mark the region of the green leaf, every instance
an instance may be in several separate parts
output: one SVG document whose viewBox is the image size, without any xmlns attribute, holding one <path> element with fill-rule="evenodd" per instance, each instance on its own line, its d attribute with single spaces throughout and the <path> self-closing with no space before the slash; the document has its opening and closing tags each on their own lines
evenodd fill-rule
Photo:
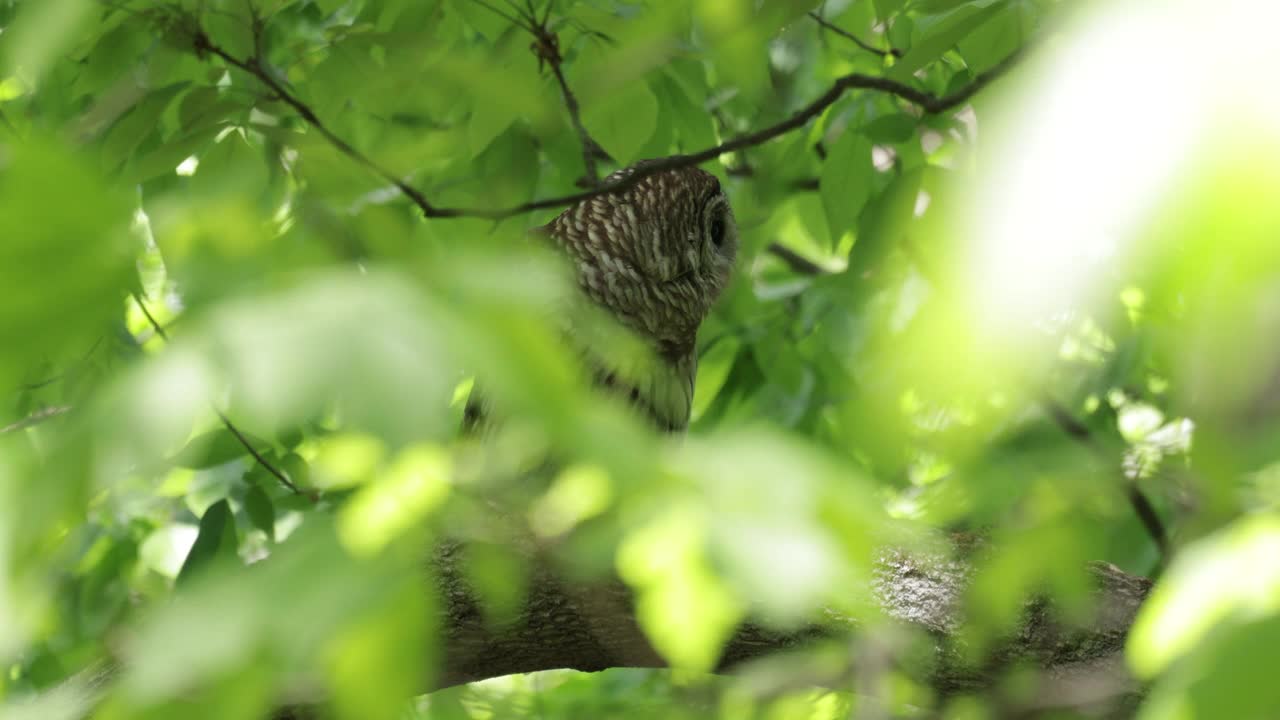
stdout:
<svg viewBox="0 0 1280 720">
<path fill-rule="evenodd" d="M 166 174 L 172 175 L 179 164 L 189 157 L 198 153 L 213 142 L 223 128 L 216 126 L 195 131 L 176 139 L 171 140 L 144 154 L 134 155 L 121 173 L 121 181 L 131 184 L 144 182 Z"/>
<path fill-rule="evenodd" d="M 857 239 L 850 257 L 849 270 L 856 275 L 867 269 L 877 267 L 886 255 L 903 240 L 912 221 L 924 175 L 922 167 L 903 173 L 893 180 L 867 207 L 860 220 Z"/>
<path fill-rule="evenodd" d="M 205 512 L 200 521 L 197 537 L 175 581 L 181 584 L 189 581 L 192 576 L 220 559 L 235 559 L 238 544 L 235 530 L 234 521 L 228 500 L 223 499 L 210 506 Z"/>
<path fill-rule="evenodd" d="M 1129 634 L 1127 652 L 1129 663 L 1140 677 L 1151 678 L 1163 671 L 1180 658 L 1196 652 L 1204 638 L 1220 624 L 1280 614 L 1280 564 L 1274 561 L 1280 554 L 1280 518 L 1264 514 L 1243 519 L 1226 529 L 1183 550 L 1142 608 Z"/>
<path fill-rule="evenodd" d="M 672 666 L 702 672 L 710 671 L 744 612 L 739 600 L 720 578 L 711 572 L 705 553 L 706 520 L 688 508 L 671 508 L 667 513 L 629 535 L 618 549 L 617 565 L 620 576 L 637 591 L 636 614 L 639 624 L 655 647 Z"/>
<path fill-rule="evenodd" d="M 935 61 L 964 38 L 1006 9 L 1007 0 L 980 0 L 957 9 L 934 23 L 888 73 L 888 77 L 899 82 L 909 82 L 916 71 Z"/>
<path fill-rule="evenodd" d="M 637 154 L 653 134 L 656 128 L 658 113 L 658 101 L 646 82 L 631 83 L 606 96 L 594 98 L 589 105 L 582 108 L 582 121 L 591 137 L 621 164 L 628 164 L 637 159 Z"/>
<path fill-rule="evenodd" d="M 793 345 L 780 336 L 753 343 L 750 349 L 768 381 L 757 392 L 758 401 L 764 412 L 783 426 L 794 426 L 803 416 L 809 407 L 815 386 L 814 371 Z"/>
<path fill-rule="evenodd" d="M 490 41 L 495 41 L 504 33 L 512 28 L 511 23 L 500 15 L 472 0 L 451 0 L 452 12 L 460 16 L 465 20 L 467 25 Z"/>
<path fill-rule="evenodd" d="M 253 21 L 246 4 L 235 2 L 223 2 L 215 11 L 203 13 L 201 20 L 203 28 L 212 39 L 213 43 L 221 47 L 234 56 L 240 58 L 251 57 L 255 52 L 253 32 Z"/>
<path fill-rule="evenodd" d="M 4 146 L 4 166 L 0 174 L 0 284 L 8 301 L 0 304 L 0 336 L 5 350 L 0 353 L 0 383 L 11 388 L 9 372 L 27 373 L 27 362 L 44 362 L 73 353 L 77 358 L 112 326 L 134 273 L 131 238 L 128 231 L 132 210 L 128 193 L 107 184 L 77 156 L 38 137 Z"/>
<path fill-rule="evenodd" d="M 255 484 L 248 489 L 244 501 L 244 507 L 252 525 L 265 533 L 269 539 L 275 541 L 275 509 L 270 499 L 261 486 Z"/>
<path fill-rule="evenodd" d="M 741 346 L 741 341 L 735 336 L 726 336 L 716 342 L 699 358 L 697 377 L 691 411 L 691 420 L 696 421 L 708 408 L 724 385 Z"/>
<path fill-rule="evenodd" d="M 379 472 L 372 482 L 363 487 L 344 505 L 338 520 L 338 530 L 346 546 L 355 554 L 374 555 L 401 535 L 423 526 L 423 519 L 446 499 L 449 493 L 450 459 L 439 447 L 418 445 L 403 450 L 389 467 Z"/>
<path fill-rule="evenodd" d="M 905 0 L 874 0 L 874 5 L 877 17 L 883 22 L 889 19 L 902 8 Z"/>
<path fill-rule="evenodd" d="M 236 435 L 226 428 L 220 428 L 199 435 L 191 439 L 186 446 L 171 459 L 171 463 L 176 466 L 193 469 L 202 469 L 214 467 L 248 455 L 248 451 Z M 261 446 L 260 442 L 246 436 L 256 448 Z"/>
<path fill-rule="evenodd" d="M 4 31 L 4 67 L 6 75 L 20 72 L 38 83 L 55 59 L 62 56 L 75 39 L 75 33 L 84 26 L 92 15 L 95 5 L 91 0 L 43 0 L 21 4 L 18 16 Z"/>
<path fill-rule="evenodd" d="M 874 169 L 871 156 L 871 144 L 863 134 L 852 131 L 845 131 L 831 148 L 824 162 L 819 180 L 819 191 L 833 242 L 837 242 L 844 233 L 853 229 L 870 193 Z"/>
<path fill-rule="evenodd" d="M 1029 19 L 1018 4 L 1003 6 L 1003 11 L 996 15 L 969 34 L 958 43 L 957 48 L 965 60 L 968 72 L 974 75 L 984 72 L 1011 55 L 1024 41 L 1027 34 L 1032 30 Z"/>
<path fill-rule="evenodd" d="M 862 131 L 873 143 L 895 144 L 904 142 L 914 137 L 917 125 L 917 119 L 905 113 L 891 113 L 877 117 L 863 126 Z"/>
<path fill-rule="evenodd" d="M 103 143 L 104 168 L 111 170 L 120 166 L 145 139 L 159 132 L 159 122 L 161 117 L 177 95 L 190 84 L 183 81 L 150 92 L 144 97 L 127 113 L 115 123 L 107 133 Z"/>
<path fill-rule="evenodd" d="M 253 146 L 238 132 L 230 132 L 198 157 L 199 163 L 195 174 L 190 181 L 191 192 L 204 201 L 222 196 L 239 196 L 263 200 L 270 197 L 265 191 L 269 182 L 269 172 L 262 148 Z"/>
<path fill-rule="evenodd" d="M 911 10 L 920 14 L 931 15 L 941 14 L 955 9 L 960 6 L 969 4 L 972 0 L 916 0 L 909 5 Z"/>
<path fill-rule="evenodd" d="M 308 487 L 311 483 L 311 474 L 310 467 L 306 461 L 296 453 L 291 452 L 285 455 L 279 463 L 279 468 L 297 487 Z"/>
<path fill-rule="evenodd" d="M 202 129 L 221 125 L 228 121 L 232 116 L 241 114 L 245 107 L 245 103 L 234 99 L 214 88 L 208 87 L 198 87 L 185 95 L 178 106 L 177 118 L 180 124 L 176 135 L 186 135 Z"/>
<path fill-rule="evenodd" d="M 1223 717 L 1235 720 L 1273 720 L 1280 705 L 1280 684 L 1274 682 L 1274 652 L 1280 644 L 1280 616 L 1272 616 L 1261 620 L 1233 624 L 1209 635 L 1195 650 L 1194 656 L 1186 663 L 1160 680 L 1138 716 L 1139 720 L 1153 720 L 1177 716 L 1199 718 Z M 1184 711 L 1180 714 L 1170 705 Z"/>
</svg>

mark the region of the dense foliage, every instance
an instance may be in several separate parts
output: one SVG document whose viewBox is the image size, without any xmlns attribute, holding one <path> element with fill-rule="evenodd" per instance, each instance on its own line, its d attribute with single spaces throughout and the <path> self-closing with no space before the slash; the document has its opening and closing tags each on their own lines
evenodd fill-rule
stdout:
<svg viewBox="0 0 1280 720">
<path fill-rule="evenodd" d="M 1159 580 L 1129 639 L 1128 665 L 1148 686 L 1145 717 L 1276 717 L 1280 688 L 1269 679 L 1280 642 L 1280 295 L 1280 140 L 1266 2 L 1096 3 L 1107 10 L 1045 0 L 534 0 L 0 0 L 0 702 L 0 717 L 257 717 L 292 697 L 326 695 L 337 718 L 831 717 L 988 717 L 1036 707 L 1036 669 L 1014 666 L 997 690 L 944 698 L 929 686 L 928 637 L 878 619 L 869 589 L 878 550 L 970 531 L 986 538 L 964 606 L 963 653 L 975 666 L 1019 624 L 1030 596 L 1049 597 L 1087 623 L 1090 559 Z M 537 201 L 592 191 L 597 177 L 639 159 L 694 153 L 746 136 L 702 163 L 731 193 L 743 241 L 738 277 L 703 330 L 690 436 L 660 437 L 618 403 L 588 391 L 558 335 L 564 271 L 525 237 L 565 206 Z M 495 625 L 518 614 L 529 571 L 512 538 L 531 538 L 567 577 L 585 581 L 615 572 L 635 591 L 637 620 L 672 671 L 552 672 L 473 683 L 417 698 L 440 668 L 439 617 L 428 548 L 444 537 L 466 539 L 466 573 Z M 787 631 L 831 610 L 863 618 L 857 638 L 728 678 L 708 676 L 733 628 L 747 618 Z M 476 376 L 514 418 L 486 440 L 458 436 L 464 401 Z M 85 673 L 110 657 L 124 668 L 87 693 Z"/>
</svg>

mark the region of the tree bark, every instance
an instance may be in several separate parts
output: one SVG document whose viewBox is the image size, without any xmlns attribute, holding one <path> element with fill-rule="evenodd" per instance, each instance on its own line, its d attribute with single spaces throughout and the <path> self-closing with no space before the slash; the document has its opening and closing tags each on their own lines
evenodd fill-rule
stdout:
<svg viewBox="0 0 1280 720">
<path fill-rule="evenodd" d="M 1011 665 L 1029 666 L 1041 670 L 1033 698 L 1012 703 L 1018 714 L 1051 707 L 1093 707 L 1112 713 L 1131 706 L 1140 691 L 1122 661 L 1126 634 L 1151 586 L 1150 580 L 1130 575 L 1107 563 L 1094 563 L 1088 568 L 1094 584 L 1095 613 L 1087 625 L 1065 623 L 1048 601 L 1029 599 L 1020 631 L 999 644 L 980 667 L 964 662 L 960 600 L 971 576 L 972 565 L 963 559 L 897 551 L 884 554 L 876 568 L 874 588 L 877 604 L 897 623 L 924 631 L 933 641 L 935 661 L 917 677 L 942 696 L 992 690 Z M 666 665 L 636 624 L 629 588 L 617 581 L 582 585 L 563 582 L 547 563 L 534 561 L 522 617 L 499 628 L 488 623 L 458 570 L 456 551 L 444 550 L 435 562 L 445 608 L 445 652 L 443 668 L 430 690 L 504 675 L 551 669 L 598 671 L 615 667 L 662 667 Z M 732 673 L 764 658 L 836 638 L 857 637 L 859 620 L 827 611 L 821 621 L 793 632 L 774 632 L 752 623 L 742 625 L 724 649 L 718 671 Z"/>
</svg>

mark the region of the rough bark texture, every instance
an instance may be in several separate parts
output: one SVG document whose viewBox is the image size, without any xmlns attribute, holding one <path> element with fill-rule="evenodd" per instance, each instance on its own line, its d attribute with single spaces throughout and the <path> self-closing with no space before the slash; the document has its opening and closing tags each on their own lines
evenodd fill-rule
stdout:
<svg viewBox="0 0 1280 720">
<path fill-rule="evenodd" d="M 990 654 L 990 661 L 977 668 L 960 661 L 958 602 L 970 578 L 971 566 L 963 559 L 894 552 L 883 557 L 877 569 L 875 587 L 877 600 L 889 616 L 925 632 L 935 640 L 936 660 L 921 679 L 943 696 L 991 688 L 1012 664 L 1030 665 L 1043 671 L 1031 705 L 1021 703 L 1019 712 L 1049 707 L 1096 707 L 1110 714 L 1121 712 L 1137 697 L 1138 688 L 1125 669 L 1123 658 L 1124 639 L 1139 607 L 1150 590 L 1150 581 L 1127 574 L 1110 565 L 1095 562 L 1089 569 L 1095 584 L 1096 613 L 1088 626 L 1062 624 L 1049 603 L 1029 601 L 1021 630 Z M 456 570 L 457 562 L 452 552 L 443 552 L 436 561 L 447 613 L 446 667 L 437 685 L 441 687 L 509 674 L 561 668 L 592 672 L 614 667 L 660 667 L 665 665 L 636 625 L 628 589 L 618 581 L 584 586 L 564 583 L 544 564 L 533 561 L 528 601 L 522 619 L 498 629 L 485 622 L 476 602 Z M 776 633 L 751 624 L 742 626 L 724 650 L 720 669 L 729 673 L 746 663 L 827 638 L 856 634 L 858 620 L 828 612 L 820 623 L 793 633 Z"/>
</svg>

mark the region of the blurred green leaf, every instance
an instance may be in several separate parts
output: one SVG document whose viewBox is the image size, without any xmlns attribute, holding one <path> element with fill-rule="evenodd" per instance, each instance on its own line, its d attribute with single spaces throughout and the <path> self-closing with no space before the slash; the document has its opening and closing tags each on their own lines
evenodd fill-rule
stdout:
<svg viewBox="0 0 1280 720">
<path fill-rule="evenodd" d="M 0 173 L 0 237 L 0 284 L 14 301 L 0 306 L 0 334 L 6 350 L 0 357 L 0 377 L 8 388 L 18 382 L 11 373 L 26 372 L 28 363 L 49 358 L 78 357 L 109 331 L 112 321 L 118 317 L 132 270 L 128 229 L 131 213 L 126 191 L 106 184 L 77 156 L 51 143 L 36 139 L 3 147 L 4 172 Z M 74 204 L 74 212 L 67 211 L 67 203 Z"/>
<path fill-rule="evenodd" d="M 849 270 L 856 274 L 880 266 L 887 254 L 901 245 L 910 233 L 911 223 L 919 202 L 924 173 L 923 169 L 913 169 L 900 174 L 873 200 L 868 204 L 859 221 L 857 239 L 850 257 Z"/>
<path fill-rule="evenodd" d="M 228 500 L 223 499 L 208 507 L 200 520 L 198 534 L 176 578 L 178 583 L 190 582 L 191 578 L 219 560 L 232 560 L 236 558 L 237 539 L 233 517 Z"/>
<path fill-rule="evenodd" d="M 76 32 L 82 29 L 92 14 L 94 4 L 89 0 L 43 0 L 39 2 L 20 3 L 17 18 L 4 30 L 4 66 L 7 74 L 22 73 L 34 83 L 40 82 L 50 65 L 76 41 Z"/>
<path fill-rule="evenodd" d="M 427 514 L 445 500 L 449 493 L 450 458 L 440 448 L 418 444 L 405 449 L 371 482 L 360 490 L 344 508 L 338 520 L 338 530 L 344 542 L 355 554 L 367 554 L 381 550 L 400 535 L 420 526 Z"/>
<path fill-rule="evenodd" d="M 1135 622 L 1128 641 L 1128 660 L 1141 677 L 1152 677 L 1180 658 L 1194 651 L 1205 635 L 1221 624 L 1264 618 L 1280 613 L 1280 567 L 1272 560 L 1280 554 L 1280 519 L 1269 513 L 1247 518 L 1183 551 L 1144 606 Z"/>
<path fill-rule="evenodd" d="M 691 419 L 695 421 L 702 416 L 725 384 L 734 361 L 741 347 L 741 342 L 735 337 L 727 336 L 718 340 L 704 353 L 699 358 L 698 372 L 691 410 Z"/>
<path fill-rule="evenodd" d="M 1007 0 L 975 0 L 933 19 L 927 27 L 917 26 L 921 35 L 920 39 L 914 43 L 906 54 L 895 63 L 888 73 L 889 78 L 902 82 L 910 81 L 914 73 L 934 61 L 964 38 L 1006 10 Z"/>
<path fill-rule="evenodd" d="M 703 551 L 705 522 L 686 509 L 676 509 L 658 518 L 626 539 L 618 550 L 618 572 L 638 593 L 636 611 L 639 624 L 656 648 L 673 667 L 704 672 L 710 670 L 719 656 L 722 646 L 745 612 L 731 591 L 709 570 Z"/>
<path fill-rule="evenodd" d="M 185 447 L 170 460 L 175 466 L 195 469 L 201 469 L 214 467 L 248 455 L 248 451 L 237 435 L 224 427 L 209 431 L 192 438 Z M 261 442 L 246 436 L 250 443 L 261 447 Z"/>
<path fill-rule="evenodd" d="M 1280 617 L 1272 616 L 1264 619 L 1246 620 L 1216 629 L 1203 637 L 1195 655 L 1176 665 L 1165 679 L 1153 689 L 1151 696 L 1137 716 L 1140 720 L 1182 716 L 1209 717 L 1219 713 L 1243 720 L 1261 720 L 1272 717 L 1280 706 L 1280 690 L 1271 679 L 1270 660 L 1280 636 Z"/>
<path fill-rule="evenodd" d="M 275 528 L 276 516 L 274 506 L 265 491 L 259 485 L 252 485 L 246 493 L 244 501 L 244 509 L 254 527 L 264 532 L 270 540 L 275 541 Z"/>
</svg>

